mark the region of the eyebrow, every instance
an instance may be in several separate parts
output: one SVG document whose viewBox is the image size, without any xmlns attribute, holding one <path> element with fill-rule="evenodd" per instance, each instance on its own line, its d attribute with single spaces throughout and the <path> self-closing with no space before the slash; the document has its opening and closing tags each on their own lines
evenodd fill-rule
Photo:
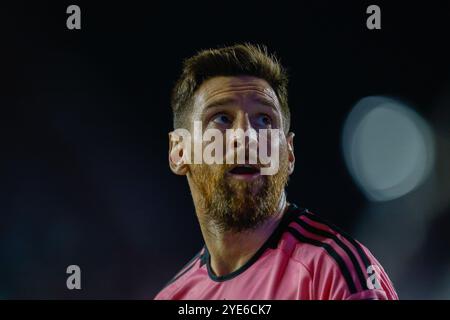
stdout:
<svg viewBox="0 0 450 320">
<path fill-rule="evenodd" d="M 273 101 L 260 96 L 256 96 L 252 98 L 257 101 L 257 102 L 261 104 L 269 107 L 274 109 L 275 111 L 279 111 L 279 109 L 278 109 Z"/>
<path fill-rule="evenodd" d="M 218 99 L 207 104 L 204 110 L 211 108 L 223 106 L 229 104 L 236 103 L 236 99 L 228 97 L 229 98 L 224 98 Z"/>
<path fill-rule="evenodd" d="M 229 97 L 228 98 L 224 98 L 218 99 L 207 104 L 204 110 L 211 108 L 220 107 L 225 105 L 230 104 L 236 103 L 236 99 Z M 274 102 L 268 99 L 259 96 L 255 96 L 251 98 L 261 104 L 271 108 L 278 112 L 279 110 L 274 103 Z"/>
</svg>

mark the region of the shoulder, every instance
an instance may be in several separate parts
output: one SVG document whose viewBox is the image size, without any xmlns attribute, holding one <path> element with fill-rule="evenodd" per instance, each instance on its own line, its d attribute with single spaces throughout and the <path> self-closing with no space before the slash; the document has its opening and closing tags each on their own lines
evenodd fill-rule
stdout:
<svg viewBox="0 0 450 320">
<path fill-rule="evenodd" d="M 289 220 L 285 231 L 292 240 L 293 246 L 291 257 L 296 260 L 302 262 L 312 274 L 312 289 L 316 299 L 398 299 L 397 295 L 389 278 L 381 265 L 366 247 L 335 225 L 306 209 L 299 208 L 294 205 L 294 210 L 291 210 Z"/>
<path fill-rule="evenodd" d="M 194 255 L 194 257 L 190 259 L 172 279 L 166 283 L 163 287 L 155 297 L 154 300 L 163 300 L 172 299 L 174 295 L 181 286 L 184 281 L 189 278 L 190 274 L 194 272 L 200 267 L 204 265 L 205 261 L 204 262 L 205 254 L 205 248 L 203 247 L 198 253 Z"/>
</svg>

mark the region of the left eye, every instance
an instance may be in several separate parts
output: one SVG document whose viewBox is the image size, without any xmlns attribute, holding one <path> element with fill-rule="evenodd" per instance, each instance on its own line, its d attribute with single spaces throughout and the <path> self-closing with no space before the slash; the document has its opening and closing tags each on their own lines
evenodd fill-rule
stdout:
<svg viewBox="0 0 450 320">
<path fill-rule="evenodd" d="M 270 117 L 264 114 L 260 114 L 256 119 L 256 123 L 257 121 L 258 126 L 270 126 L 272 123 L 272 121 Z"/>
</svg>

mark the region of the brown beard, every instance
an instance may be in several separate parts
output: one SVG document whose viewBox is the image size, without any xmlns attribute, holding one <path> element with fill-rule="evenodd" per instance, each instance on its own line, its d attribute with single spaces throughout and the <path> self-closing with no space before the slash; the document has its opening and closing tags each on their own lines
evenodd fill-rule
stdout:
<svg viewBox="0 0 450 320">
<path fill-rule="evenodd" d="M 203 164 L 190 166 L 193 182 L 201 193 L 197 203 L 205 213 L 204 217 L 198 217 L 205 223 L 213 223 L 218 230 L 223 231 L 240 232 L 256 228 L 270 217 L 277 213 L 278 208 L 282 193 L 287 184 L 289 175 L 288 166 L 287 152 L 280 152 L 280 164 L 278 172 L 273 175 L 264 175 L 253 181 L 242 181 L 227 177 L 227 173 L 231 166 L 225 164 L 221 165 L 209 165 Z"/>
</svg>

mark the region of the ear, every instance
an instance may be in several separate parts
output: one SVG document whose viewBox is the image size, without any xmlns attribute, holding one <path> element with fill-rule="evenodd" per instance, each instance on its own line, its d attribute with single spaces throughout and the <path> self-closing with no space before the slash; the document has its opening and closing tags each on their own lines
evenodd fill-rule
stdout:
<svg viewBox="0 0 450 320">
<path fill-rule="evenodd" d="M 173 131 L 169 133 L 169 165 L 173 173 L 180 175 L 185 175 L 188 171 L 188 166 L 185 162 L 184 152 L 185 152 L 184 142 L 176 132 Z"/>
<path fill-rule="evenodd" d="M 295 135 L 293 132 L 289 132 L 287 136 L 288 157 L 289 166 L 288 167 L 289 175 L 293 173 L 295 165 L 294 143 L 294 139 Z"/>
</svg>

